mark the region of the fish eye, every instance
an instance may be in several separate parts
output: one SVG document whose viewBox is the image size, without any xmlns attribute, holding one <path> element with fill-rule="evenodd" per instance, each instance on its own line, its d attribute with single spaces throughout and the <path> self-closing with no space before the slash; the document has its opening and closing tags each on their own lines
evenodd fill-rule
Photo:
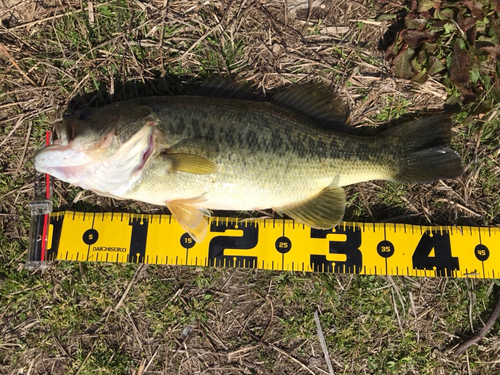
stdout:
<svg viewBox="0 0 500 375">
<path fill-rule="evenodd" d="M 90 110 L 87 108 L 83 110 L 82 111 L 79 116 L 79 119 L 82 120 L 87 120 L 90 116 Z"/>
</svg>

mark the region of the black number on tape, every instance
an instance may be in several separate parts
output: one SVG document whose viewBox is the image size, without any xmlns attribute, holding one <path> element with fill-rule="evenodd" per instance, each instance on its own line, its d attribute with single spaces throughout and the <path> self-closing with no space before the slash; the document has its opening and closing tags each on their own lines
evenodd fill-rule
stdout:
<svg viewBox="0 0 500 375">
<path fill-rule="evenodd" d="M 426 231 L 421 238 L 412 257 L 413 265 L 414 268 L 424 270 L 435 270 L 437 276 L 452 276 L 454 272 L 459 269 L 459 264 L 458 257 L 453 257 L 451 252 L 450 235 L 448 231 L 440 231 L 434 230 L 432 231 Z M 430 255 L 434 248 L 434 256 L 430 256 Z"/>
<path fill-rule="evenodd" d="M 149 219 L 131 218 L 128 224 L 132 226 L 131 240 L 130 245 L 129 258 L 129 262 L 134 263 L 139 263 L 144 261 L 146 247 Z"/>
<path fill-rule="evenodd" d="M 394 250 L 394 245 L 389 241 L 384 240 L 380 242 L 377 246 L 377 251 L 380 256 L 384 258 L 388 258 L 394 255 L 395 249 Z"/>
<path fill-rule="evenodd" d="M 289 238 L 282 236 L 277 239 L 275 243 L 275 247 L 278 252 L 282 254 L 286 254 L 287 253 L 291 250 L 292 244 Z"/>
<path fill-rule="evenodd" d="M 239 229 L 243 231 L 243 235 L 238 237 L 234 236 L 218 236 L 213 238 L 209 244 L 209 252 L 208 257 L 210 266 L 227 267 L 241 267 L 252 268 L 256 266 L 257 262 L 257 256 L 233 256 L 224 254 L 224 250 L 229 249 L 239 249 L 248 250 L 254 248 L 258 242 L 258 225 L 254 223 L 238 224 L 229 222 L 228 224 L 224 223 L 217 224 L 214 220 L 210 226 L 210 231 L 223 233 L 227 230 L 234 229 Z"/>
<path fill-rule="evenodd" d="M 484 245 L 480 244 L 476 246 L 474 251 L 475 253 L 476 258 L 481 261 L 486 261 L 489 257 L 490 253 L 488 248 Z"/>
<path fill-rule="evenodd" d="M 185 233 L 181 236 L 180 241 L 181 246 L 187 249 L 189 249 L 195 246 L 196 242 L 195 241 L 188 233 Z"/>
<path fill-rule="evenodd" d="M 99 235 L 96 229 L 90 229 L 86 231 L 85 231 L 82 237 L 83 242 L 88 245 L 92 245 L 96 243 L 98 239 Z"/>
<path fill-rule="evenodd" d="M 346 234 L 346 241 L 329 240 L 329 254 L 344 254 L 348 258 L 344 261 L 329 261 L 325 255 L 311 255 L 310 260 L 311 268 L 317 272 L 353 273 L 360 273 L 362 266 L 362 254 L 359 248 L 361 245 L 361 231 L 359 227 L 345 227 L 347 228 L 337 227 L 334 233 L 332 229 L 326 230 L 311 229 L 311 238 L 326 238 L 328 234 Z"/>
</svg>

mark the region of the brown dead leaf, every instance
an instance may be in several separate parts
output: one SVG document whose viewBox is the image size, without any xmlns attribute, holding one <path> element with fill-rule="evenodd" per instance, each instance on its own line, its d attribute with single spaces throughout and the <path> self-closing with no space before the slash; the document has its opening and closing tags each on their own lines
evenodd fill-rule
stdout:
<svg viewBox="0 0 500 375">
<path fill-rule="evenodd" d="M 417 11 L 421 12 L 429 10 L 429 9 L 438 7 L 441 2 L 440 0 L 418 0 L 418 2 Z"/>
<path fill-rule="evenodd" d="M 411 30 L 404 30 L 401 34 L 401 36 L 407 43 L 410 48 L 415 49 L 423 43 L 426 42 L 434 42 L 437 38 L 435 34 L 431 32 L 427 31 Z"/>
<path fill-rule="evenodd" d="M 492 9 L 496 12 L 500 12 L 500 0 L 490 0 L 490 5 L 491 3 Z"/>
<path fill-rule="evenodd" d="M 494 42 L 498 45 L 499 43 L 500 45 L 500 19 L 492 19 L 489 26 L 490 28 L 490 33 Z"/>
<path fill-rule="evenodd" d="M 451 56 L 449 69 L 451 78 L 456 84 L 465 83 L 469 81 L 469 72 L 471 68 L 470 54 L 465 47 L 465 41 L 460 38 L 456 38 L 453 42 L 453 52 Z"/>
<path fill-rule="evenodd" d="M 472 16 L 478 19 L 483 18 L 482 9 L 483 11 L 483 6 L 481 1 L 479 0 L 464 0 L 460 1 L 471 11 Z"/>
<path fill-rule="evenodd" d="M 480 48 L 482 50 L 484 50 L 491 54 L 490 55 L 492 59 L 495 59 L 500 62 L 500 46 L 498 45 L 494 45 L 496 46 L 488 46 Z"/>
<path fill-rule="evenodd" d="M 399 77 L 405 78 L 409 78 L 413 77 L 415 73 L 412 67 L 411 61 L 412 61 L 414 54 L 414 50 L 410 48 L 406 43 L 401 49 L 398 55 L 394 58 L 393 63 L 394 64 L 393 69 L 395 75 Z"/>
<path fill-rule="evenodd" d="M 462 31 L 466 32 L 468 30 L 476 25 L 477 19 L 474 17 L 465 17 L 461 14 L 458 14 L 457 17 L 457 22 Z"/>
</svg>

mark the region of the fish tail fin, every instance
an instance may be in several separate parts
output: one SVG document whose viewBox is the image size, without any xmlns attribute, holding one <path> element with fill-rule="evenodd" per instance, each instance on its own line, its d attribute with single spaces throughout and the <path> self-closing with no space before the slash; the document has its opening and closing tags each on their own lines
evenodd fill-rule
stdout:
<svg viewBox="0 0 500 375">
<path fill-rule="evenodd" d="M 392 180 L 403 182 L 429 182 L 437 180 L 459 177 L 464 171 L 461 159 L 458 153 L 448 147 L 450 141 L 452 136 L 452 125 L 451 120 L 448 115 L 436 115 L 386 130 L 381 135 L 385 137 L 392 137 L 391 141 L 404 148 L 404 156 L 401 160 L 397 173 L 393 176 Z"/>
</svg>

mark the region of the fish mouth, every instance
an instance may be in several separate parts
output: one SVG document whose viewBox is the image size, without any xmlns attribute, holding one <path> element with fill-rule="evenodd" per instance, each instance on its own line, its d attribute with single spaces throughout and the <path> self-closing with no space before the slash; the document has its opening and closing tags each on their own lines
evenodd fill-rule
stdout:
<svg viewBox="0 0 500 375">
<path fill-rule="evenodd" d="M 123 144 L 111 134 L 92 147 L 74 147 L 73 142 L 66 143 L 63 141 L 43 148 L 35 154 L 34 164 L 37 171 L 49 174 L 59 179 L 87 189 L 97 190 L 104 193 L 113 191 L 127 185 L 130 181 L 138 178 L 155 152 L 155 132 L 153 127 L 146 125 Z"/>
<path fill-rule="evenodd" d="M 144 150 L 142 154 L 141 162 L 140 163 L 134 170 L 132 174 L 134 175 L 142 171 L 148 161 L 153 153 L 155 144 L 154 139 L 154 132 L 151 132 L 151 134 L 149 134 L 148 145 Z"/>
<path fill-rule="evenodd" d="M 87 154 L 72 149 L 70 145 L 60 145 L 58 143 L 45 147 L 35 153 L 34 162 L 35 171 L 36 170 L 41 173 L 46 173 L 59 179 L 73 183 L 74 176 L 77 176 L 80 170 L 86 166 L 90 165 L 92 161 Z"/>
</svg>

